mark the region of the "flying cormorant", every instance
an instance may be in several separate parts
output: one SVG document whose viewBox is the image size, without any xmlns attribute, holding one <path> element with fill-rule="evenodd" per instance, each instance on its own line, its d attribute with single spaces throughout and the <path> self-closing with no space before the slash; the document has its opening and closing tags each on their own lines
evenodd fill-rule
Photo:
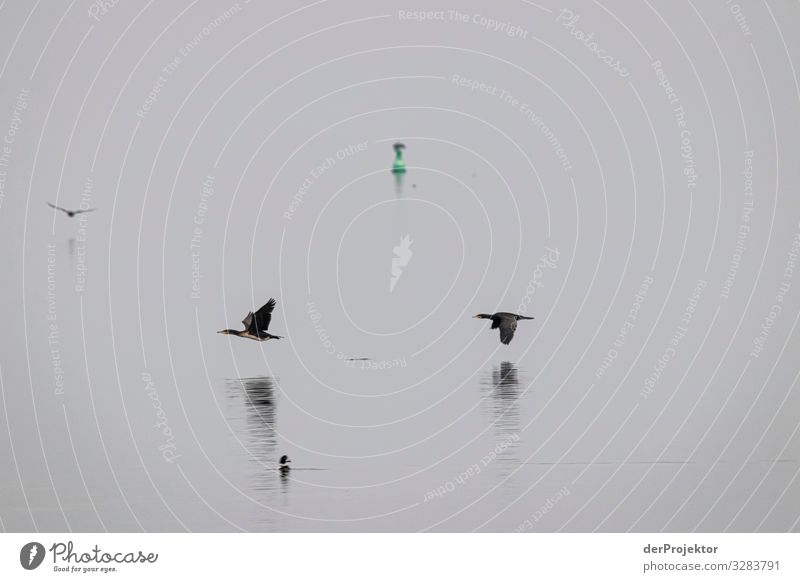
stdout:
<svg viewBox="0 0 800 582">
<path fill-rule="evenodd" d="M 246 328 L 242 331 L 229 329 L 222 330 L 218 332 L 223 334 L 234 335 L 258 341 L 265 341 L 271 339 L 280 339 L 283 337 L 274 335 L 267 332 L 271 319 L 271 315 L 276 303 L 275 299 L 271 299 L 255 313 L 249 312 L 242 322 Z"/>
<path fill-rule="evenodd" d="M 492 314 L 478 314 L 473 318 L 488 319 L 492 320 L 491 329 L 499 328 L 500 340 L 502 344 L 509 344 L 513 337 L 516 329 L 518 320 L 529 320 L 534 318 L 506 312 L 500 312 Z"/>
<path fill-rule="evenodd" d="M 67 214 L 68 217 L 73 217 L 78 214 L 89 212 L 96 210 L 95 208 L 91 208 L 83 210 L 79 209 L 80 210 L 68 210 L 57 206 L 51 203 L 47 202 L 48 205 L 53 208 L 61 211 Z"/>
</svg>

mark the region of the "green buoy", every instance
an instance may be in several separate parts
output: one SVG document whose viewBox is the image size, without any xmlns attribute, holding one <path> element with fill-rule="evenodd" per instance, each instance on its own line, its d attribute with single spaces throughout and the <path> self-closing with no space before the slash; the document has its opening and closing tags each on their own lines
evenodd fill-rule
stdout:
<svg viewBox="0 0 800 582">
<path fill-rule="evenodd" d="M 405 173 L 406 169 L 405 162 L 403 158 L 403 150 L 405 149 L 405 145 L 399 142 L 393 145 L 395 152 L 395 157 L 392 168 L 392 172 L 396 174 Z"/>
</svg>

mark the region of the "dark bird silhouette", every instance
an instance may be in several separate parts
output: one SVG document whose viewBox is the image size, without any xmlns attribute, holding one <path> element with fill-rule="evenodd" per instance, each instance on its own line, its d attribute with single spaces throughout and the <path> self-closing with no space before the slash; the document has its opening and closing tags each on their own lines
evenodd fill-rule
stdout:
<svg viewBox="0 0 800 582">
<path fill-rule="evenodd" d="M 279 461 L 279 470 L 283 473 L 287 473 L 290 469 L 289 463 L 291 463 L 291 461 L 288 457 L 287 455 L 282 455 Z"/>
<path fill-rule="evenodd" d="M 68 210 L 57 206 L 51 203 L 47 202 L 50 207 L 54 209 L 59 210 L 67 214 L 68 217 L 73 217 L 78 214 L 89 212 L 96 210 L 95 208 L 91 208 L 83 210 L 80 209 L 76 210 Z"/>
<path fill-rule="evenodd" d="M 488 319 L 492 320 L 491 329 L 499 328 L 500 340 L 502 344 L 509 344 L 513 337 L 517 327 L 517 320 L 530 320 L 535 318 L 506 312 L 500 312 L 492 314 L 478 314 L 473 318 Z"/>
<path fill-rule="evenodd" d="M 228 329 L 222 330 L 217 333 L 233 335 L 258 341 L 266 341 L 270 339 L 282 339 L 282 336 L 273 335 L 267 332 L 271 319 L 271 315 L 276 303 L 275 299 L 270 298 L 268 302 L 254 313 L 250 311 L 242 321 L 245 327 L 243 331 Z"/>
</svg>

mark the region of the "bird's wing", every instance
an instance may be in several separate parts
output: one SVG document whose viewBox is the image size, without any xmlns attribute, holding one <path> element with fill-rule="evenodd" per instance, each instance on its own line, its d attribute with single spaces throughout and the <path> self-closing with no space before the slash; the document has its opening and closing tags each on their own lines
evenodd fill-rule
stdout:
<svg viewBox="0 0 800 582">
<path fill-rule="evenodd" d="M 91 209 L 82 210 L 78 210 L 74 211 L 74 214 L 78 214 L 82 213 L 91 212 L 97 209 L 93 208 L 89 208 Z"/>
<path fill-rule="evenodd" d="M 48 205 L 53 208 L 64 212 L 68 212 L 68 211 L 51 203 L 47 202 Z"/>
<path fill-rule="evenodd" d="M 245 330 L 248 330 L 253 322 L 254 315 L 252 312 L 248 312 L 247 316 L 242 320 L 242 322 L 245 328 Z"/>
<path fill-rule="evenodd" d="M 272 298 L 255 313 L 255 319 L 254 323 L 256 331 L 265 331 L 268 329 L 271 319 L 271 314 L 276 304 L 275 300 Z"/>
<path fill-rule="evenodd" d="M 505 344 L 509 344 L 513 337 L 517 326 L 517 322 L 516 319 L 504 317 L 500 319 L 499 327 L 500 329 L 500 337 L 501 343 Z"/>
</svg>

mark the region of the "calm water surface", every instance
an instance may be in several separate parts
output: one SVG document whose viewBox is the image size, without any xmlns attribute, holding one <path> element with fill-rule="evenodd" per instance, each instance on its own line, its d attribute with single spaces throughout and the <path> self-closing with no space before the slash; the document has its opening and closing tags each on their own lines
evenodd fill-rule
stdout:
<svg viewBox="0 0 800 582">
<path fill-rule="evenodd" d="M 559 11 L 529 3 L 461 2 L 459 10 L 503 22 L 528 36 L 511 36 L 474 22 L 401 19 L 395 2 L 372 3 L 318 2 L 301 9 L 276 2 L 249 2 L 220 22 L 218 3 L 151 3 L 144 11 L 121 2 L 95 23 L 76 5 L 59 16 L 18 2 L 4 2 L 0 23 L 10 54 L 0 88 L 0 141 L 16 121 L 14 151 L 2 154 L 0 324 L 0 529 L 12 531 L 787 531 L 800 529 L 799 273 L 787 278 L 799 226 L 797 114 L 786 50 L 773 24 L 793 21 L 795 3 L 781 3 L 747 16 L 767 28 L 745 40 L 723 3 L 698 8 L 732 67 L 726 76 L 708 36 L 697 33 L 697 15 L 680 2 L 632 8 L 626 19 L 646 51 L 597 3 L 584 2 L 580 21 L 631 73 L 620 77 L 556 20 Z M 215 333 L 233 327 L 272 296 L 278 300 L 269 331 L 286 339 L 261 343 Z M 528 314 L 507 347 L 477 314 L 497 311 Z M 678 97 L 691 139 L 691 168 L 682 150 L 680 121 L 652 63 L 657 58 Z M 170 75 L 153 103 L 147 100 L 167 64 L 200 37 Z M 390 174 L 396 140 L 404 142 L 407 175 Z M 97 211 L 71 219 L 45 205 L 49 201 L 64 207 L 93 206 Z M 293 459 L 289 473 L 276 469 L 283 454 Z M 742 173 L 752 163 L 751 197 Z M 213 39 L 198 33 L 214 22 Z"/>
</svg>

